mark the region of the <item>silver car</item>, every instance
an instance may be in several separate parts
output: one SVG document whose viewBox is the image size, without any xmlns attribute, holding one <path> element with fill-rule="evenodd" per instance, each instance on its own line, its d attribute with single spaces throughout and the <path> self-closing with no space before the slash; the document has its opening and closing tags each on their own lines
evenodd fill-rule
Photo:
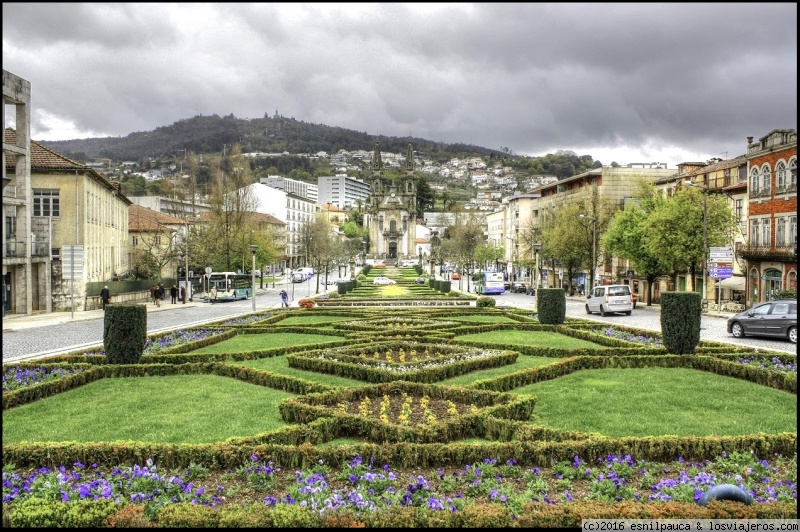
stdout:
<svg viewBox="0 0 800 532">
<path fill-rule="evenodd" d="M 736 338 L 741 338 L 745 336 L 764 336 L 786 338 L 793 343 L 797 343 L 797 300 L 776 300 L 756 305 L 752 308 L 730 317 L 727 321 L 727 331 Z"/>
<path fill-rule="evenodd" d="M 602 285 L 594 288 L 589 293 L 585 307 L 587 314 L 591 314 L 598 311 L 602 317 L 610 313 L 624 312 L 627 316 L 631 314 L 633 308 L 632 297 L 629 285 Z"/>
</svg>

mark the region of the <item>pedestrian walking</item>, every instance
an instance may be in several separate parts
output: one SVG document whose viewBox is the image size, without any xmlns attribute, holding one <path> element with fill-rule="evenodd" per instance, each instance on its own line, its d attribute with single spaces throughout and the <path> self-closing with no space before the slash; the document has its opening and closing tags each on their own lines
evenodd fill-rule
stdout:
<svg viewBox="0 0 800 532">
<path fill-rule="evenodd" d="M 154 305 L 158 303 L 158 289 L 157 285 L 154 284 L 151 288 L 151 299 Z"/>
<path fill-rule="evenodd" d="M 180 291 L 180 297 L 181 301 L 185 304 L 186 303 L 185 290 L 185 286 L 181 286 Z"/>
<path fill-rule="evenodd" d="M 165 300 L 165 289 L 163 283 L 159 283 L 158 286 L 159 298 L 161 301 Z"/>
<path fill-rule="evenodd" d="M 176 304 L 177 300 L 177 298 L 178 290 L 176 285 L 174 285 L 170 288 L 171 302 L 172 304 Z"/>
<path fill-rule="evenodd" d="M 217 287 L 215 286 L 213 286 L 210 291 L 210 299 L 212 302 L 216 301 L 217 297 Z"/>
<path fill-rule="evenodd" d="M 102 307 L 104 311 L 106 306 L 109 303 L 110 299 L 110 292 L 107 285 L 105 286 L 104 286 L 100 293 L 101 300 L 102 302 Z"/>
<path fill-rule="evenodd" d="M 283 288 L 280 293 L 281 301 L 281 307 L 284 308 L 288 308 L 289 306 L 288 299 L 288 295 L 287 293 Z"/>
</svg>

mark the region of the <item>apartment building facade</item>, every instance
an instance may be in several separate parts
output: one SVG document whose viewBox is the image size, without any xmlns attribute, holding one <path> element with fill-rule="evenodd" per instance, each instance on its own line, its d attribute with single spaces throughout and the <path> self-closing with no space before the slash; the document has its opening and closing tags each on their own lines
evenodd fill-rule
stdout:
<svg viewBox="0 0 800 532">
<path fill-rule="evenodd" d="M 748 212 L 748 243 L 739 250 L 740 256 L 746 260 L 748 276 L 748 300 L 754 303 L 765 301 L 774 296 L 775 291 L 787 289 L 797 289 L 797 139 L 795 129 L 775 129 L 754 142 L 751 136 L 747 140 Z"/>
</svg>

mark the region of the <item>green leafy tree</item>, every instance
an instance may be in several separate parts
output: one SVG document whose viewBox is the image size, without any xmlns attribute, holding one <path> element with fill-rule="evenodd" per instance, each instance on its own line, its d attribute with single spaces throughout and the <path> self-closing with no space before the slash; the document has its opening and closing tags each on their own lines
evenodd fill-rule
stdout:
<svg viewBox="0 0 800 532">
<path fill-rule="evenodd" d="M 670 264 L 663 259 L 663 254 L 659 253 L 654 254 L 649 251 L 646 243 L 650 236 L 647 230 L 647 221 L 650 213 L 658 209 L 665 201 L 664 197 L 657 192 L 654 185 L 645 181 L 640 181 L 636 198 L 638 202 L 629 204 L 625 209 L 616 213 L 612 219 L 601 240 L 602 247 L 610 254 L 621 258 L 630 260 L 633 267 L 640 275 L 644 276 L 647 282 L 646 305 L 652 305 L 652 287 L 658 277 L 670 272 Z"/>
<path fill-rule="evenodd" d="M 695 276 L 703 267 L 703 204 L 704 200 L 702 191 L 694 187 L 680 187 L 672 197 L 661 203 L 649 215 L 645 224 L 648 237 L 644 244 L 648 253 L 661 256 L 675 271 L 688 271 L 692 282 L 691 291 L 695 291 L 694 280 Z M 716 195 L 709 194 L 707 198 L 707 247 L 730 245 L 736 227 L 734 217 L 725 199 Z"/>
<path fill-rule="evenodd" d="M 541 238 L 543 249 L 546 255 L 560 262 L 562 268 L 566 270 L 567 278 L 565 282 L 571 283 L 571 281 L 581 266 L 586 263 L 587 253 L 587 243 L 591 250 L 591 235 L 587 236 L 584 231 L 574 231 L 579 216 L 583 211 L 582 205 L 577 204 L 562 205 L 556 212 L 547 212 L 542 215 Z"/>
</svg>

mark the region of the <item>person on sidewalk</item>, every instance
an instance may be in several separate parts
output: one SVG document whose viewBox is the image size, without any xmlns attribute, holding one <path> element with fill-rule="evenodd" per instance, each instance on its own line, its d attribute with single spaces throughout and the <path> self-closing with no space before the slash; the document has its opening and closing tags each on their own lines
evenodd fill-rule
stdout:
<svg viewBox="0 0 800 532">
<path fill-rule="evenodd" d="M 217 287 L 213 285 L 210 291 L 210 300 L 212 303 L 216 301 L 217 297 Z"/>
<path fill-rule="evenodd" d="M 173 284 L 174 285 L 170 288 L 171 302 L 172 304 L 176 304 L 178 291 L 177 286 Z"/>
<path fill-rule="evenodd" d="M 106 306 L 109 303 L 110 299 L 110 292 L 107 286 L 108 285 L 104 286 L 100 293 L 100 295 L 102 302 L 102 307 L 104 311 Z"/>
<path fill-rule="evenodd" d="M 158 286 L 154 284 L 151 288 L 151 297 L 153 304 L 159 305 L 158 304 Z"/>
<path fill-rule="evenodd" d="M 281 301 L 281 307 L 284 308 L 289 308 L 288 297 L 287 293 L 283 288 L 280 293 Z"/>
<path fill-rule="evenodd" d="M 181 301 L 185 304 L 186 303 L 185 290 L 185 286 L 181 286 L 180 291 L 180 297 Z"/>
</svg>

